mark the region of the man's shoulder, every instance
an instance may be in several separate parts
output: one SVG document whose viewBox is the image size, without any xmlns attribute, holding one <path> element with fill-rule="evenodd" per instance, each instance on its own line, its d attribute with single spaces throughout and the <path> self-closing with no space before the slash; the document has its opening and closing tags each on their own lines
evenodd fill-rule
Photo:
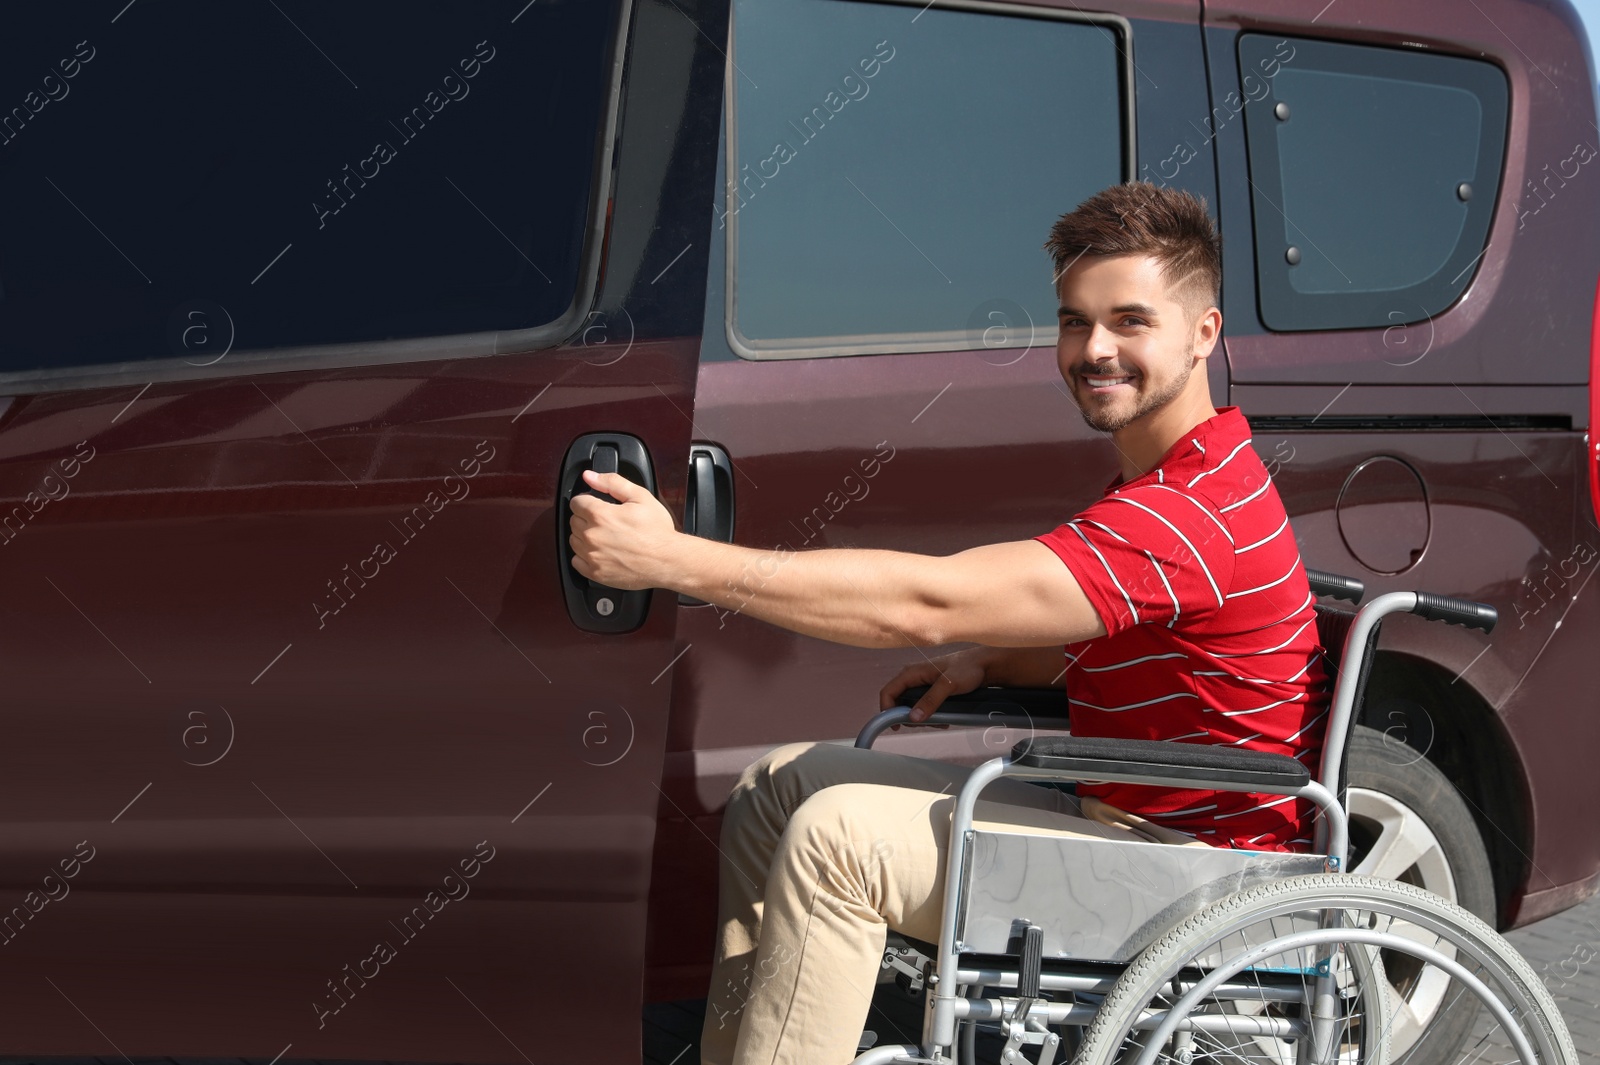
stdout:
<svg viewBox="0 0 1600 1065">
<path fill-rule="evenodd" d="M 1109 494 L 1096 505 L 1100 513 L 1121 511 L 1123 507 L 1136 511 L 1182 534 L 1197 529 L 1209 535 L 1213 532 L 1224 534 L 1232 539 L 1230 516 L 1223 508 L 1223 502 L 1197 484 L 1192 486 L 1181 482 L 1167 483 L 1151 483 L 1133 485 Z"/>
</svg>

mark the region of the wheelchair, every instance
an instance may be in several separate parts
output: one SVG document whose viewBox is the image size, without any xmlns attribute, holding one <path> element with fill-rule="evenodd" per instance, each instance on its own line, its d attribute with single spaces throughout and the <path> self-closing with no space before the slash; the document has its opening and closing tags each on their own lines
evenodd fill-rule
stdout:
<svg viewBox="0 0 1600 1065">
<path fill-rule="evenodd" d="M 1323 756 L 1317 778 L 1291 756 L 1208 745 L 1035 734 L 1067 725 L 1065 689 L 988 688 L 950 698 L 922 723 L 906 720 L 926 686 L 907 690 L 900 705 L 871 717 L 854 744 L 866 748 L 890 725 L 1026 728 L 1029 737 L 971 771 L 954 803 L 939 942 L 890 943 L 882 963 L 908 991 L 924 993 L 922 1043 L 878 1045 L 859 1054 L 853 1065 L 976 1065 L 975 1038 L 979 1023 L 999 1028 L 1001 1065 L 1031 1065 L 1125 1063 L 1261 1062 L 1276 1065 L 1384 1064 L 1391 1060 L 1390 1033 L 1403 1001 L 1394 986 L 1421 978 L 1449 980 L 1443 1010 L 1472 995 L 1483 1005 L 1489 1040 L 1525 1063 L 1578 1064 L 1570 1034 L 1547 990 L 1515 948 L 1471 912 L 1410 884 L 1350 874 L 1345 758 L 1384 616 L 1399 611 L 1491 632 L 1498 618 L 1493 606 L 1417 591 L 1384 593 L 1355 612 L 1318 601 L 1314 609 L 1331 687 Z M 1311 854 L 1268 852 L 1062 836 L 974 827 L 974 807 L 982 789 L 1003 776 L 1052 785 L 1089 780 L 1263 793 L 1309 799 L 1319 809 Z M 1365 589 L 1358 579 L 1307 569 L 1314 593 L 1359 605 Z"/>
</svg>

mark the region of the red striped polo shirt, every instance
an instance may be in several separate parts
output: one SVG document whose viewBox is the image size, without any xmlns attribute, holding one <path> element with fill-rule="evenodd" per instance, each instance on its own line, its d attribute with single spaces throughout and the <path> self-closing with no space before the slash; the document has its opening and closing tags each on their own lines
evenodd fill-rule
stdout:
<svg viewBox="0 0 1600 1065">
<path fill-rule="evenodd" d="M 1066 645 L 1066 680 L 1073 734 L 1225 745 L 1291 755 L 1318 771 L 1329 702 L 1310 586 L 1284 506 L 1256 451 L 1247 422 L 1236 406 L 1224 406 L 1173 445 L 1154 468 L 1132 481 L 1112 480 L 1099 500 L 1050 533 L 1034 537 L 1054 550 L 1075 576 L 1106 627 L 1107 635 Z M 1080 784 L 1077 791 L 1219 846 L 1278 851 L 1308 851 L 1314 807 L 1307 801 L 1281 796 L 1105 783 Z"/>
</svg>

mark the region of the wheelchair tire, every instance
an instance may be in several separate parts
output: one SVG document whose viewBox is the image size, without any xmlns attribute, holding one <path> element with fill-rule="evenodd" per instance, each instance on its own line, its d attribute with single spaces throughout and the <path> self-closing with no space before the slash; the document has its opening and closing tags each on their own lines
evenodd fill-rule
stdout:
<svg viewBox="0 0 1600 1065">
<path fill-rule="evenodd" d="M 1540 1065 L 1579 1065 L 1568 1030 L 1548 992 L 1516 949 L 1472 913 L 1422 889 L 1395 881 L 1350 875 L 1322 874 L 1285 879 L 1240 892 L 1189 918 L 1146 949 L 1120 976 L 1090 1027 L 1075 1065 L 1104 1065 L 1135 1060 L 1128 1041 L 1134 1024 L 1146 1010 L 1164 1010 L 1173 1003 L 1172 980 L 1218 942 L 1233 937 L 1255 946 L 1288 932 L 1287 916 L 1296 912 L 1336 909 L 1345 911 L 1347 926 L 1375 929 L 1385 917 L 1396 947 L 1382 946 L 1383 953 L 1410 943 L 1430 946 L 1471 970 L 1519 1019 Z M 1387 1050 L 1386 1026 L 1378 1025 L 1374 1044 L 1364 1032 L 1354 1057 L 1363 1064 L 1382 1061 Z M 1274 1040 L 1255 1060 L 1276 1063 L 1295 1060 L 1292 1045 Z M 1250 1061 L 1251 1048 L 1235 1036 L 1238 1045 L 1225 1047 L 1224 1060 Z M 1359 970 L 1361 957 L 1381 953 L 1369 946 L 1349 951 Z M 1387 1000 L 1388 986 L 1380 987 L 1380 997 Z M 1204 1044 L 1193 1057 L 1206 1058 Z M 1457 994 L 1469 994 L 1464 987 L 1456 987 Z"/>
<path fill-rule="evenodd" d="M 1352 860 L 1349 872 L 1413 884 L 1457 904 L 1492 925 L 1496 915 L 1495 890 L 1487 853 L 1473 815 L 1448 778 L 1417 749 L 1390 735 L 1364 726 L 1355 726 L 1348 750 Z M 1481 1003 L 1464 1001 L 1449 1011 L 1438 1010 L 1437 987 L 1423 986 L 1415 977 L 1418 968 L 1414 959 L 1396 959 L 1388 975 L 1395 993 L 1407 1003 L 1406 1022 L 1392 1034 L 1391 1052 L 1397 1059 L 1404 1054 L 1407 1065 L 1450 1065 L 1482 1015 Z M 1381 845 L 1387 855 L 1368 856 L 1374 845 Z M 1399 864 L 1385 857 L 1404 852 Z"/>
</svg>

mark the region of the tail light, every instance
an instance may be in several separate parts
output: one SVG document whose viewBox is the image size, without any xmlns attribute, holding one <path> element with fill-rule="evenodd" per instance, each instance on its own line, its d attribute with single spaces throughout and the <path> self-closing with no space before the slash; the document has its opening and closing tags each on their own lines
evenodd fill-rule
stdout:
<svg viewBox="0 0 1600 1065">
<path fill-rule="evenodd" d="M 1600 526 L 1600 280 L 1598 278 L 1592 313 L 1588 393 L 1588 429 L 1585 435 L 1589 486 L 1592 506 L 1596 523 Z"/>
</svg>

